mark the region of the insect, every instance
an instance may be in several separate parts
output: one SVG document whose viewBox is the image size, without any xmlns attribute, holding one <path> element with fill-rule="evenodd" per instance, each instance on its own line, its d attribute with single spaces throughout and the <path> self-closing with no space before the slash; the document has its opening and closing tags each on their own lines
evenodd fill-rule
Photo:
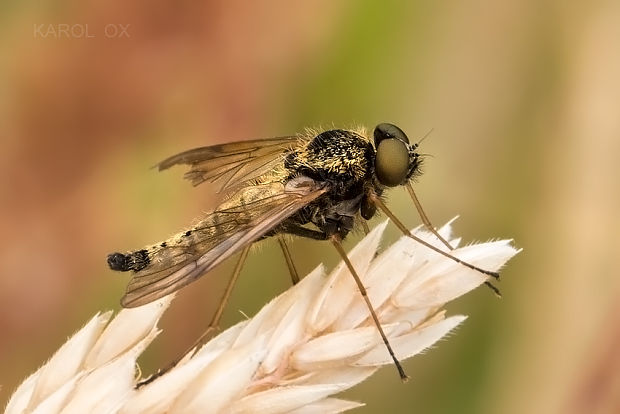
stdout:
<svg viewBox="0 0 620 414">
<path fill-rule="evenodd" d="M 384 333 L 357 273 L 348 259 L 341 242 L 356 226 L 364 226 L 380 209 L 408 236 L 430 248 L 466 266 L 496 278 L 498 274 L 475 267 L 416 237 L 393 214 L 381 199 L 385 189 L 404 185 L 410 194 L 425 226 L 443 242 L 448 250 L 453 249 L 436 231 L 424 213 L 410 183 L 420 172 L 422 157 L 417 151 L 418 143 L 411 144 L 406 134 L 394 124 L 382 123 L 375 128 L 371 139 L 365 131 L 337 129 L 284 137 L 223 144 L 192 149 L 166 159 L 157 165 L 160 171 L 176 165 L 189 165 L 185 177 L 195 186 L 207 181 L 220 184 L 220 191 L 230 195 L 226 200 L 192 227 L 165 241 L 129 253 L 111 253 L 106 260 L 112 270 L 133 273 L 121 302 L 124 307 L 140 306 L 172 293 L 197 279 L 235 253 L 242 252 L 219 309 L 210 326 L 216 325 L 251 244 L 264 238 L 277 237 L 285 255 L 293 280 L 299 280 L 282 234 L 331 241 L 353 275 L 385 344 L 403 380 L 407 378 Z"/>
</svg>

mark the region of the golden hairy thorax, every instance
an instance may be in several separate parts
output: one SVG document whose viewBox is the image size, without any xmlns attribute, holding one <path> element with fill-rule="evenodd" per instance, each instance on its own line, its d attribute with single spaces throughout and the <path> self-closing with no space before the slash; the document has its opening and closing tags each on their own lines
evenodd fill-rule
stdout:
<svg viewBox="0 0 620 414">
<path fill-rule="evenodd" d="M 322 132 L 312 131 L 307 131 L 308 135 L 304 140 L 304 144 L 287 155 L 284 164 L 285 169 L 307 175 L 316 179 L 341 176 L 354 181 L 362 180 L 370 174 L 372 166 L 373 148 L 363 128 L 355 130 L 331 130 Z"/>
</svg>

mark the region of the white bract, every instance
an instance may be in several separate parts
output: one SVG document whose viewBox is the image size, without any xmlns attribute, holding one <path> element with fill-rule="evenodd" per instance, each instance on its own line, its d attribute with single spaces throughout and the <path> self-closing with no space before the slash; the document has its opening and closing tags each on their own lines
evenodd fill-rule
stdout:
<svg viewBox="0 0 620 414">
<path fill-rule="evenodd" d="M 63 345 L 51 359 L 17 388 L 6 407 L 6 413 L 253 413 L 339 413 L 363 404 L 337 399 L 333 395 L 352 387 L 370 376 L 383 365 L 391 365 L 392 361 L 370 316 L 367 308 L 347 267 L 342 262 L 328 275 L 320 265 L 300 282 L 267 304 L 257 315 L 226 330 L 168 372 L 145 386 L 136 389 L 136 359 L 159 333 L 156 324 L 172 300 L 170 296 L 136 309 L 123 309 L 110 323 L 111 313 L 97 315 Z M 377 255 L 380 240 L 387 223 L 383 223 L 371 231 L 348 255 L 367 289 L 370 300 L 398 358 L 404 360 L 425 350 L 461 323 L 466 316 L 446 316 L 441 307 L 447 302 L 481 285 L 487 277 L 404 237 Z M 453 255 L 483 269 L 498 271 L 517 251 L 508 239 L 471 245 L 451 251 Z M 461 241 L 452 237 L 449 223 L 438 232 L 455 247 Z M 415 234 L 440 248 L 443 244 L 430 234 L 417 228 Z"/>
</svg>

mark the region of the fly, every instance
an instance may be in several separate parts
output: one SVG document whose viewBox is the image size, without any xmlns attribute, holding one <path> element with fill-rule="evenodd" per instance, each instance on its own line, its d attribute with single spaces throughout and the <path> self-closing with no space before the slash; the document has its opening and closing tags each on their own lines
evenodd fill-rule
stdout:
<svg viewBox="0 0 620 414">
<path fill-rule="evenodd" d="M 168 240 L 132 252 L 109 254 L 107 261 L 112 270 L 133 273 L 121 302 L 123 307 L 135 307 L 143 305 L 174 292 L 197 279 L 237 252 L 242 253 L 218 309 L 208 328 L 215 329 L 250 247 L 254 242 L 271 237 L 277 237 L 286 259 L 294 283 L 299 280 L 283 235 L 288 234 L 312 239 L 331 241 L 354 278 L 402 380 L 408 379 L 385 335 L 358 275 L 340 243 L 357 226 L 367 227 L 366 222 L 372 218 L 378 209 L 388 216 L 404 234 L 431 249 L 465 266 L 497 279 L 500 274 L 478 268 L 451 255 L 452 246 L 438 234 L 424 213 L 410 182 L 420 174 L 422 155 L 417 152 L 418 143 L 411 144 L 406 134 L 394 124 L 383 123 L 374 128 L 372 140 L 365 131 L 337 129 L 285 137 L 229 143 L 193 149 L 168 158 L 157 165 L 160 171 L 176 165 L 189 165 L 185 177 L 195 186 L 207 181 L 220 184 L 220 191 L 230 196 L 224 202 L 200 220 L 197 225 L 181 232 Z M 446 247 L 446 252 L 414 236 L 383 202 L 382 196 L 386 189 L 403 185 L 411 196 L 424 224 Z M 500 292 L 490 283 L 486 283 L 496 294 Z M 194 344 L 199 345 L 210 329 Z"/>
</svg>

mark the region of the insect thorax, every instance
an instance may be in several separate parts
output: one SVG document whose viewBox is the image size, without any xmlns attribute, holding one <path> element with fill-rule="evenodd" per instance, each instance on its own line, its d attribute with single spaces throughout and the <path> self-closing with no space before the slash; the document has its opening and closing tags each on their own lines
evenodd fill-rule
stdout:
<svg viewBox="0 0 620 414">
<path fill-rule="evenodd" d="M 305 146 L 290 153 L 286 158 L 284 164 L 289 173 L 289 178 L 298 175 L 304 175 L 318 181 L 327 181 L 334 187 L 339 189 L 341 194 L 347 191 L 350 187 L 367 180 L 371 177 L 374 166 L 375 153 L 372 144 L 364 137 L 352 131 L 340 130 L 330 130 L 321 133 L 308 142 Z"/>
<path fill-rule="evenodd" d="M 374 186 L 375 180 L 373 180 L 375 151 L 369 140 L 356 132 L 344 130 L 331 130 L 320 133 L 312 139 L 303 147 L 290 153 L 285 160 L 284 165 L 288 173 L 288 179 L 301 175 L 305 176 L 328 185 L 329 191 L 296 214 L 291 220 L 300 224 L 311 222 L 327 234 L 338 232 L 343 238 L 353 227 L 353 218 L 359 210 L 360 205 L 368 186 Z"/>
</svg>

